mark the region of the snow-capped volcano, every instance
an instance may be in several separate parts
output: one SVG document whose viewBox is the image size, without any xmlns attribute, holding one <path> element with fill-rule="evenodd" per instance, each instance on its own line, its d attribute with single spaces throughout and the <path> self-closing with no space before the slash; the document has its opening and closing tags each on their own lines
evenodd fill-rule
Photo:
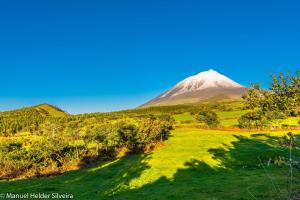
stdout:
<svg viewBox="0 0 300 200">
<path fill-rule="evenodd" d="M 225 76 L 211 69 L 210 70 L 202 72 L 193 76 L 191 76 L 181 81 L 169 90 L 164 93 L 156 98 L 143 105 L 144 106 L 166 105 L 170 105 L 186 103 L 192 103 L 213 98 L 240 98 L 246 91 L 246 87 L 243 86 L 237 83 Z"/>
<path fill-rule="evenodd" d="M 198 74 L 187 78 L 177 84 L 171 89 L 159 97 L 162 98 L 168 96 L 174 96 L 189 92 L 197 91 L 206 89 L 211 88 L 219 88 L 217 87 L 226 88 L 241 88 L 245 87 L 235 82 L 223 75 L 211 69 L 210 70 L 202 72 Z"/>
</svg>

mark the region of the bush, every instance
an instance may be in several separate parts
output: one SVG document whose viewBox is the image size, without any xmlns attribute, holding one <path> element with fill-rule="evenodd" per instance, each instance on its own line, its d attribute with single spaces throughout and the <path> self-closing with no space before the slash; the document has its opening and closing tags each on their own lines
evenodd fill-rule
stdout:
<svg viewBox="0 0 300 200">
<path fill-rule="evenodd" d="M 138 145 L 138 137 L 137 139 L 138 133 L 138 129 L 136 125 L 132 124 L 129 124 L 123 123 L 119 125 L 119 129 L 118 130 L 120 138 L 122 142 L 122 146 L 128 149 L 130 153 L 131 152 L 136 152 L 140 151 L 140 149 Z"/>
<path fill-rule="evenodd" d="M 114 156 L 115 153 L 117 148 L 121 146 L 121 140 L 119 135 L 118 128 L 119 128 L 117 124 L 107 123 L 103 124 L 98 124 L 91 128 L 87 133 L 84 138 L 85 142 L 88 143 L 95 143 L 96 145 L 96 150 L 97 154 L 103 153 L 103 155 L 110 157 L 110 156 Z"/>
<path fill-rule="evenodd" d="M 218 127 L 220 124 L 220 122 L 216 113 L 212 111 L 200 111 L 196 116 L 196 120 L 199 122 L 203 123 L 209 127 Z"/>
<path fill-rule="evenodd" d="M 144 120 L 140 123 L 139 127 L 139 131 L 137 136 L 138 138 L 138 142 L 140 147 L 144 148 L 150 145 L 151 147 L 151 144 L 160 141 L 162 141 L 168 138 L 170 131 L 172 128 L 173 123 L 173 119 L 171 118 L 166 118 L 161 120 L 159 119 L 154 118 L 150 118 L 145 120 Z"/>
<path fill-rule="evenodd" d="M 193 123 L 193 120 L 184 120 L 180 122 L 183 124 L 189 124 Z"/>
<path fill-rule="evenodd" d="M 158 141 L 162 141 L 168 138 L 169 133 L 172 127 L 174 120 L 173 118 L 169 116 L 164 115 L 157 118 L 153 116 L 141 120 L 139 126 L 123 121 L 116 123 L 112 123 L 100 124 L 94 127 L 86 134 L 85 139 L 85 143 L 90 143 L 94 142 L 97 146 L 97 150 L 96 150 L 99 154 L 102 153 L 102 156 L 115 156 L 121 148 L 126 148 L 128 153 L 133 152 L 139 152 L 152 146 Z"/>
<path fill-rule="evenodd" d="M 267 126 L 269 122 L 267 118 L 259 112 L 250 112 L 243 115 L 238 120 L 240 128 L 246 128 L 250 129 L 255 128 L 260 128 L 265 127 Z"/>
<path fill-rule="evenodd" d="M 264 115 L 266 119 L 272 121 L 270 120 L 279 119 L 286 119 L 287 117 L 285 113 L 278 111 L 268 111 L 270 112 L 265 112 Z M 263 113 L 260 114 L 263 115 Z"/>
</svg>

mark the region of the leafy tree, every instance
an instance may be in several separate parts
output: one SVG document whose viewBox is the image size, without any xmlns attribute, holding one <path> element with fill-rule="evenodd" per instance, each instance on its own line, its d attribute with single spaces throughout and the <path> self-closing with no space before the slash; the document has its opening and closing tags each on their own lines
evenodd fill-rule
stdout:
<svg viewBox="0 0 300 200">
<path fill-rule="evenodd" d="M 139 126 L 138 138 L 138 142 L 141 146 L 146 147 L 150 145 L 154 142 L 162 141 L 168 138 L 170 131 L 172 128 L 172 118 L 167 118 L 170 120 L 161 120 L 154 118 L 149 118 L 142 121 Z"/>
<path fill-rule="evenodd" d="M 249 129 L 254 128 L 260 128 L 264 127 L 268 125 L 268 121 L 266 117 L 259 112 L 257 110 L 256 112 L 252 112 L 246 113 L 247 114 L 241 116 L 238 121 L 241 128 L 245 128 Z"/>
<path fill-rule="evenodd" d="M 214 111 L 201 111 L 196 115 L 196 119 L 197 121 L 205 124 L 209 127 L 218 127 L 220 124 L 220 122 L 217 115 Z"/>
<path fill-rule="evenodd" d="M 261 102 L 265 100 L 265 93 L 261 88 L 259 84 L 252 84 L 252 88 L 249 89 L 247 94 L 244 95 L 243 98 L 245 100 L 246 104 L 246 108 L 249 109 L 253 109 L 258 108 L 261 104 Z"/>
<path fill-rule="evenodd" d="M 264 126 L 269 123 L 266 121 L 271 121 L 275 119 L 282 119 L 288 116 L 295 116 L 299 115 L 300 111 L 300 77 L 298 72 L 296 72 L 293 77 L 291 74 L 285 75 L 281 72 L 278 76 L 272 75 L 272 81 L 270 85 L 269 91 L 265 91 L 261 89 L 258 85 L 253 85 L 251 89 L 249 89 L 248 93 L 243 97 L 245 101 L 247 108 L 253 110 L 252 112 L 241 117 L 239 121 L 240 123 L 240 127 L 246 127 L 248 128 L 253 127 Z M 253 122 L 250 121 L 253 120 Z"/>
<path fill-rule="evenodd" d="M 131 152 L 136 152 L 141 150 L 138 145 L 138 129 L 136 125 L 132 124 L 125 123 L 121 123 L 120 125 L 119 123 L 119 128 L 118 130 L 120 138 L 122 142 L 122 146 L 126 147 Z"/>
</svg>

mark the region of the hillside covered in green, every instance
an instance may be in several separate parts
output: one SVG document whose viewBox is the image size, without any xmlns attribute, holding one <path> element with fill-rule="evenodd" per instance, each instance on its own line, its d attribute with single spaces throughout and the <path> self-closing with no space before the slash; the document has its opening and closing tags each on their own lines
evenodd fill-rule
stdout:
<svg viewBox="0 0 300 200">
<path fill-rule="evenodd" d="M 21 131 L 32 131 L 37 130 L 38 126 L 45 121 L 46 118 L 65 117 L 69 116 L 65 112 L 58 108 L 54 106 L 47 104 L 43 104 L 35 106 L 10 111 L 2 112 L 0 112 L 0 136 L 3 135 L 9 135 L 14 134 Z"/>
</svg>

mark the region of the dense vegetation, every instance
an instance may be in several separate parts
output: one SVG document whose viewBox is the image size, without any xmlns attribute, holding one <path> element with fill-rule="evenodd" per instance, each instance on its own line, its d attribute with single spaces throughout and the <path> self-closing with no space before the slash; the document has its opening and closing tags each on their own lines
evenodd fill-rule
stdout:
<svg viewBox="0 0 300 200">
<path fill-rule="evenodd" d="M 39 112 L 36 109 L 32 108 L 24 108 L 26 109 L 22 109 L 8 112 L 4 112 L 0 114 L 0 133 L 3 135 L 11 135 L 23 130 L 33 131 L 36 130 L 39 125 L 40 124 L 44 121 L 45 117 Z"/>
<path fill-rule="evenodd" d="M 220 124 L 220 122 L 217 115 L 214 111 L 210 111 L 204 110 L 202 111 L 200 111 L 196 116 L 196 120 L 200 122 L 200 123 L 204 123 L 204 125 L 205 125 L 212 128 L 214 127 L 218 127 Z"/>
<path fill-rule="evenodd" d="M 240 127 L 245 128 L 256 128 L 271 127 L 273 120 L 280 120 L 285 119 L 289 117 L 296 117 L 300 115 L 300 75 L 297 71 L 294 75 L 289 74 L 285 76 L 281 72 L 277 78 L 274 74 L 272 77 L 272 81 L 270 87 L 268 91 L 262 90 L 257 84 L 252 86 L 253 88 L 249 90 L 247 95 L 244 96 L 245 102 L 247 109 L 251 109 L 252 111 L 242 116 L 239 120 Z M 300 126 L 300 120 L 299 123 Z"/>
<path fill-rule="evenodd" d="M 0 135 L 9 136 L 21 131 L 28 131 L 33 132 L 37 130 L 40 124 L 44 122 L 44 120 L 48 117 L 64 117 L 68 115 L 58 108 L 51 105 L 45 104 L 41 104 L 41 105 L 10 111 L 4 112 L 0 112 Z"/>
<path fill-rule="evenodd" d="M 1 169 L 0 176 L 10 178 L 21 176 L 37 176 L 43 174 L 59 173 L 60 172 L 78 165 L 87 165 L 99 160 L 114 159 L 120 152 L 127 153 L 147 151 L 152 148 L 155 144 L 168 138 L 169 132 L 172 128 L 172 118 L 168 116 L 151 117 L 133 121 L 120 120 L 108 122 L 104 120 L 99 120 L 91 118 L 74 117 L 54 118 L 47 118 L 34 130 L 30 130 L 29 137 L 16 137 L 4 138 L 0 144 L 0 165 Z"/>
</svg>

